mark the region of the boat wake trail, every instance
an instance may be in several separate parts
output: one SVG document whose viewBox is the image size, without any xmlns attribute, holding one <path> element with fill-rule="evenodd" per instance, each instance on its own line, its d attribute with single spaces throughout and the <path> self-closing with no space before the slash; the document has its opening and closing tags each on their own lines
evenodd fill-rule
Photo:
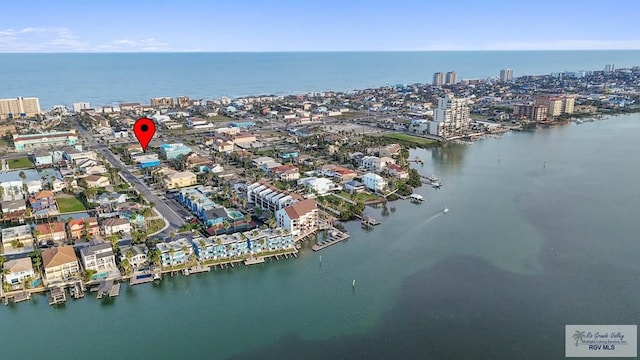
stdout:
<svg viewBox="0 0 640 360">
<path fill-rule="evenodd" d="M 428 218 L 424 221 L 425 224 L 430 222 L 440 217 L 441 216 L 446 215 L 441 211 L 440 211 L 436 213 L 435 214 Z"/>
</svg>

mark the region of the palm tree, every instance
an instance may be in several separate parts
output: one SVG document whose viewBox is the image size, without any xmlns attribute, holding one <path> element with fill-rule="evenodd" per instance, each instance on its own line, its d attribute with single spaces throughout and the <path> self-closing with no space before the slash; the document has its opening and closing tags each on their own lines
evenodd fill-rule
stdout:
<svg viewBox="0 0 640 360">
<path fill-rule="evenodd" d="M 231 226 L 231 225 L 228 221 L 224 221 L 223 224 L 224 229 L 225 227 L 225 233 L 228 233 L 229 229 Z"/>
<path fill-rule="evenodd" d="M 575 341 L 575 345 L 578 346 L 578 343 L 583 341 L 584 337 L 586 336 L 586 332 L 584 331 L 580 331 L 576 330 L 572 337 Z"/>
<path fill-rule="evenodd" d="M 175 250 L 172 246 L 169 250 L 170 260 L 170 264 L 172 264 L 173 266 L 173 262 L 175 251 Z"/>
<path fill-rule="evenodd" d="M 19 176 L 22 180 L 23 181 L 27 180 L 26 179 L 26 175 L 24 171 L 20 171 L 19 174 Z"/>
<path fill-rule="evenodd" d="M 0 268 L 2 268 L 4 263 L 8 260 L 7 259 L 5 256 L 0 256 Z"/>
</svg>

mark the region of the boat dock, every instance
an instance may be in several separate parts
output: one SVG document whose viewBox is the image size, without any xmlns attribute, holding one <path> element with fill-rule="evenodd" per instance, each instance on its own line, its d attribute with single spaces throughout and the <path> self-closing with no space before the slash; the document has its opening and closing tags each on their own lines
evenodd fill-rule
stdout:
<svg viewBox="0 0 640 360">
<path fill-rule="evenodd" d="M 58 287 L 50 289 L 50 293 L 49 304 L 50 306 L 59 304 L 67 302 L 66 301 L 66 295 L 64 289 L 65 288 Z"/>
<path fill-rule="evenodd" d="M 154 280 L 154 274 L 153 274 L 149 272 L 145 272 L 143 273 L 139 273 L 135 274 L 135 273 L 131 276 L 129 280 L 129 284 L 130 286 L 147 283 L 155 281 Z"/>
<path fill-rule="evenodd" d="M 265 261 L 264 257 L 259 257 L 257 258 L 250 258 L 245 260 L 244 263 L 244 264 L 248 266 L 251 265 L 261 264 L 265 262 Z"/>
<path fill-rule="evenodd" d="M 407 162 L 409 163 L 414 162 L 419 164 L 422 165 L 424 164 L 424 161 L 421 159 L 416 157 L 415 159 L 408 159 Z"/>
<path fill-rule="evenodd" d="M 69 288 L 71 296 L 75 299 L 83 298 L 85 294 L 84 291 L 83 286 L 81 282 L 77 282 L 70 286 Z"/>
<path fill-rule="evenodd" d="M 361 222 L 362 227 L 367 228 L 371 228 L 380 224 L 380 221 L 372 217 L 368 216 L 363 216 Z"/>
<path fill-rule="evenodd" d="M 97 291 L 97 299 L 102 299 L 104 295 L 108 295 L 110 297 L 114 297 L 119 295 L 120 285 L 120 283 L 114 283 L 113 280 L 109 280 L 101 283 L 100 284 Z"/>
<path fill-rule="evenodd" d="M 193 274 L 206 272 L 210 272 L 211 268 L 208 266 L 196 266 L 189 268 L 189 274 Z"/>
<path fill-rule="evenodd" d="M 22 291 L 20 292 L 19 292 L 4 296 L 3 301 L 4 305 L 9 305 L 9 301 L 11 300 L 15 303 L 17 303 L 25 301 L 30 300 L 31 296 L 31 293 L 27 291 Z"/>
<path fill-rule="evenodd" d="M 334 228 L 329 231 L 329 239 L 317 244 L 312 245 L 312 251 L 318 251 L 330 246 L 336 244 L 349 238 L 349 234 L 344 233 Z"/>
</svg>

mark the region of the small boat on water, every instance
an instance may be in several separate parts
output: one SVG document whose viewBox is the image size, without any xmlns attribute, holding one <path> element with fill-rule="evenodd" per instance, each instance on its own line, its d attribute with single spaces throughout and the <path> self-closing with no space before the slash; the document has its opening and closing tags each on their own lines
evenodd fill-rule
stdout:
<svg viewBox="0 0 640 360">
<path fill-rule="evenodd" d="M 449 209 L 445 207 L 443 211 L 444 214 L 447 214 L 449 211 Z"/>
<path fill-rule="evenodd" d="M 580 119 L 576 119 L 575 122 L 577 124 L 582 124 L 584 121 Z"/>
<path fill-rule="evenodd" d="M 432 182 L 437 182 L 439 180 L 435 175 L 431 175 L 427 177 L 427 181 L 428 180 Z"/>
<path fill-rule="evenodd" d="M 422 203 L 424 201 L 424 197 L 418 194 L 414 194 L 416 193 L 410 195 L 411 202 L 416 203 Z"/>
<path fill-rule="evenodd" d="M 442 186 L 441 183 L 440 183 L 436 181 L 437 182 L 432 182 L 432 187 L 438 189 Z"/>
</svg>

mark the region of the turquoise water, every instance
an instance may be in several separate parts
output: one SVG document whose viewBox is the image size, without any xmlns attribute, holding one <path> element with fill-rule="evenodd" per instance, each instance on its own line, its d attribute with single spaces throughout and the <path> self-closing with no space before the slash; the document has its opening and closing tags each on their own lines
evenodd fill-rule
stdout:
<svg viewBox="0 0 640 360">
<path fill-rule="evenodd" d="M 88 295 L 84 300 L 70 301 L 63 308 L 50 308 L 44 297 L 37 296 L 32 301 L 0 309 L 0 320 L 5 327 L 0 343 L 6 358 L 127 358 L 148 359 L 195 358 L 432 359 L 514 359 L 518 358 L 547 359 L 564 357 L 564 324 L 637 324 L 640 320 L 638 309 L 640 269 L 637 214 L 640 206 L 640 193 L 637 189 L 640 170 L 634 159 L 640 157 L 640 145 L 635 138 L 640 129 L 640 115 L 628 115 L 609 120 L 535 131 L 506 134 L 501 138 L 410 153 L 426 160 L 425 166 L 415 165 L 423 175 L 437 174 L 445 186 L 439 191 L 425 186 L 417 191 L 428 199 L 421 206 L 402 201 L 389 204 L 396 209 L 384 217 L 380 208 L 366 211 L 383 222 L 372 231 L 363 231 L 356 222 L 347 224 L 351 239 L 322 251 L 322 257 L 306 248 L 298 258 L 186 277 L 167 278 L 159 285 L 123 286 L 119 297 L 107 304 Z M 55 353 L 46 345 L 55 343 Z"/>
<path fill-rule="evenodd" d="M 95 106 L 131 101 L 148 104 L 151 97 L 185 95 L 195 98 L 216 98 L 222 96 L 240 96 L 260 94 L 285 94 L 332 90 L 352 90 L 387 85 L 421 83 L 430 83 L 434 72 L 456 70 L 460 79 L 498 77 L 500 69 L 508 67 L 514 69 L 514 76 L 546 74 L 568 70 L 602 70 L 606 64 L 614 63 L 618 68 L 640 65 L 640 50 L 627 51 L 513 51 L 475 52 L 386 52 L 260 53 L 82 54 L 0 54 L 0 97 L 33 96 L 40 98 L 42 109 L 49 109 L 52 105 L 86 101 Z"/>
</svg>

